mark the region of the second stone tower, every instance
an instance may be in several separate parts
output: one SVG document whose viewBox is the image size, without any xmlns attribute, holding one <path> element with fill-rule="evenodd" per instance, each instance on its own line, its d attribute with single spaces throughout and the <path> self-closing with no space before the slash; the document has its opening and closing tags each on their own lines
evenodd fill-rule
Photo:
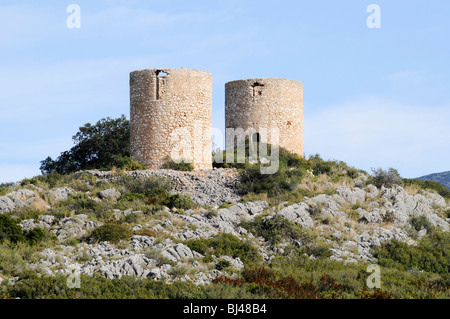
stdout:
<svg viewBox="0 0 450 319">
<path fill-rule="evenodd" d="M 288 79 L 268 78 L 256 78 L 252 79 L 239 80 L 226 83 L 225 88 L 225 124 L 226 128 L 238 129 L 240 128 L 245 131 L 250 128 L 254 129 L 257 132 L 262 129 L 278 128 L 279 136 L 278 145 L 303 157 L 303 84 L 297 81 Z M 273 144 L 278 141 L 271 141 L 271 136 L 269 132 L 268 137 L 268 142 Z M 256 137 L 249 136 L 252 140 Z"/>
<path fill-rule="evenodd" d="M 211 127 L 212 123 L 212 75 L 206 71 L 185 69 L 147 69 L 130 72 L 130 148 L 131 156 L 149 169 L 159 169 L 170 156 L 175 162 L 181 159 L 190 160 L 195 169 L 212 169 L 212 163 L 211 153 L 212 149 Z"/>
</svg>

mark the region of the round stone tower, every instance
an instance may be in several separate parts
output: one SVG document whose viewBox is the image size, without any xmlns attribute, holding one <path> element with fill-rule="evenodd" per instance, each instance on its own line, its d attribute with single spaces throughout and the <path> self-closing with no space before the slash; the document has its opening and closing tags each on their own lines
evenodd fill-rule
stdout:
<svg viewBox="0 0 450 319">
<path fill-rule="evenodd" d="M 135 159 L 150 169 L 160 168 L 169 156 L 175 161 L 190 160 L 195 169 L 212 169 L 212 163 L 211 155 L 212 149 L 211 127 L 212 123 L 212 75 L 206 71 L 185 69 L 147 69 L 130 72 L 130 144 L 131 157 Z"/>
<path fill-rule="evenodd" d="M 278 127 L 279 137 L 278 145 L 285 148 L 303 157 L 303 84 L 297 81 L 288 79 L 266 78 L 259 78 L 257 79 L 251 79 L 239 80 L 226 83 L 225 88 L 226 92 L 225 109 L 225 127 L 236 129 L 241 128 L 245 131 L 250 128 L 254 129 L 257 132 L 267 128 L 268 143 L 275 144 L 277 141 L 271 141 L 271 135 L 270 130 Z M 254 135 L 248 138 L 255 139 Z M 257 133 L 253 133 L 258 138 Z"/>
</svg>

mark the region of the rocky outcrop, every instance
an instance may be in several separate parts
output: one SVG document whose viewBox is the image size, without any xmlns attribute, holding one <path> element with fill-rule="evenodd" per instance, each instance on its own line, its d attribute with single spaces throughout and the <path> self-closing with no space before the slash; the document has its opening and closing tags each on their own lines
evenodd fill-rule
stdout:
<svg viewBox="0 0 450 319">
<path fill-rule="evenodd" d="M 117 200 L 121 195 L 121 193 L 114 188 L 110 188 L 99 192 L 98 194 L 101 199 L 108 200 Z"/>
<path fill-rule="evenodd" d="M 356 188 L 352 189 L 348 187 L 337 187 L 336 190 L 337 194 L 344 198 L 345 199 L 351 204 L 361 203 L 365 201 L 366 196 L 366 192 L 360 188 Z"/>
<path fill-rule="evenodd" d="M 73 189 L 66 187 L 60 187 L 62 188 L 57 188 L 49 191 L 46 195 L 49 199 L 51 201 L 54 203 L 56 203 L 63 200 L 67 200 L 71 194 L 76 194 L 76 193 Z"/>
<path fill-rule="evenodd" d="M 413 245 L 428 231 L 424 228 L 419 230 L 412 229 L 411 217 L 425 216 L 433 226 L 443 231 L 449 231 L 449 220 L 446 211 L 450 209 L 445 199 L 435 193 L 422 191 L 412 195 L 400 186 L 378 189 L 372 185 L 366 185 L 362 178 L 345 186 L 325 182 L 321 184 L 327 187 L 327 194 L 320 194 L 296 203 L 287 202 L 271 206 L 265 201 L 242 202 L 236 191 L 237 176 L 234 170 L 217 170 L 194 172 L 180 172 L 168 170 L 127 172 L 131 176 L 138 178 L 149 176 L 170 177 L 173 192 L 179 191 L 192 197 L 197 204 L 196 208 L 183 211 L 166 207 L 153 212 L 141 206 L 125 209 L 115 202 L 122 194 L 108 183 L 98 193 L 82 192 L 105 207 L 105 215 L 111 216 L 108 222 L 123 223 L 131 213 L 138 216 L 130 226 L 136 235 L 115 245 L 107 242 L 94 243 L 84 240 L 92 229 L 102 225 L 93 214 L 82 214 L 76 211 L 70 212 L 70 217 L 62 217 L 50 210 L 32 219 L 21 220 L 19 224 L 25 232 L 37 227 L 49 230 L 58 237 L 59 245 L 42 251 L 38 262 L 29 264 L 31 268 L 44 275 L 67 274 L 75 269 L 87 275 L 99 274 L 107 278 L 120 278 L 130 276 L 168 281 L 189 280 L 199 284 L 208 283 L 218 275 L 244 268 L 241 259 L 228 256 L 208 256 L 209 262 L 204 261 L 204 256 L 188 247 L 186 240 L 209 238 L 221 233 L 229 233 L 253 245 L 266 263 L 270 263 L 275 256 L 287 250 L 287 245 L 303 246 L 309 244 L 300 240 L 286 240 L 276 245 L 242 227 L 241 222 L 254 220 L 258 216 L 269 219 L 280 215 L 296 224 L 308 229 L 330 248 L 331 259 L 347 262 L 374 262 L 373 249 L 394 239 Z M 56 205 L 77 192 L 69 187 L 61 187 L 47 191 L 28 185 L 26 190 L 15 185 L 6 196 L 0 196 L 0 213 L 10 213 L 17 209 L 35 205 L 38 200 L 47 200 L 47 204 Z M 109 172 L 92 171 L 100 182 L 111 182 L 115 177 Z M 229 261 L 230 267 L 224 270 L 211 269 L 222 260 Z M 218 206 L 226 201 L 232 204 L 226 205 Z M 312 254 L 308 258 L 317 258 Z"/>
<path fill-rule="evenodd" d="M 0 213 L 10 212 L 14 210 L 16 206 L 14 202 L 7 196 L 0 196 Z"/>
<path fill-rule="evenodd" d="M 308 205 L 304 203 L 298 203 L 300 204 L 295 204 L 284 208 L 279 211 L 276 215 L 280 215 L 295 223 L 299 224 L 304 227 L 308 228 L 312 228 L 314 226 L 314 222 L 309 213 L 310 209 Z"/>
<path fill-rule="evenodd" d="M 240 202 L 240 197 L 237 191 L 237 184 L 239 180 L 239 175 L 234 169 L 215 169 L 211 170 L 206 170 L 189 172 L 170 170 L 151 170 L 126 172 L 126 175 L 136 178 L 140 178 L 152 176 L 170 179 L 173 192 L 177 192 L 191 196 L 192 200 L 198 205 L 211 206 L 218 206 L 223 203 L 236 203 Z M 90 174 L 96 176 L 99 181 L 111 181 L 121 177 L 113 176 L 107 171 L 86 171 Z"/>
</svg>

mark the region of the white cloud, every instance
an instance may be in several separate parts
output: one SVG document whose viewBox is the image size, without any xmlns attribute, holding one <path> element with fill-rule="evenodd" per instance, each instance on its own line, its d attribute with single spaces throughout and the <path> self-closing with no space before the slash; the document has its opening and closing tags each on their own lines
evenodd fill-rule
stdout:
<svg viewBox="0 0 450 319">
<path fill-rule="evenodd" d="M 434 172 L 449 170 L 450 156 L 450 106 L 435 107 L 417 106 L 407 106 L 397 102 L 368 97 L 356 99 L 337 105 L 328 107 L 323 111 L 304 116 L 304 141 L 306 154 L 320 153 L 324 158 L 338 159 L 370 172 L 370 167 L 397 168 L 404 177 L 416 177 Z"/>
</svg>

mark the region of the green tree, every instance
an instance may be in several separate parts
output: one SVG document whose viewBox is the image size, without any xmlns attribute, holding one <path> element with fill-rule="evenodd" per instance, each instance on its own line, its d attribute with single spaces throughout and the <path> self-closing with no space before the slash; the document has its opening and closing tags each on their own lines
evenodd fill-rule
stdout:
<svg viewBox="0 0 450 319">
<path fill-rule="evenodd" d="M 129 122 L 123 114 L 121 117 L 115 119 L 107 118 L 103 118 L 94 125 L 88 123 L 78 129 L 80 130 L 72 137 L 75 144 L 69 151 L 63 151 L 55 161 L 50 156 L 41 161 L 40 171 L 45 174 L 56 172 L 61 174 L 65 174 L 81 170 L 90 169 L 109 169 L 114 166 L 121 166 L 122 163 L 127 162 L 124 158 L 126 159 L 130 157 L 130 137 Z"/>
<path fill-rule="evenodd" d="M 402 183 L 402 179 L 399 173 L 396 169 L 390 167 L 387 171 L 380 168 L 375 169 L 373 167 L 372 170 L 373 175 L 370 182 L 379 188 L 382 186 L 388 187 L 388 188 L 393 186 L 394 184 L 401 185 Z"/>
</svg>

